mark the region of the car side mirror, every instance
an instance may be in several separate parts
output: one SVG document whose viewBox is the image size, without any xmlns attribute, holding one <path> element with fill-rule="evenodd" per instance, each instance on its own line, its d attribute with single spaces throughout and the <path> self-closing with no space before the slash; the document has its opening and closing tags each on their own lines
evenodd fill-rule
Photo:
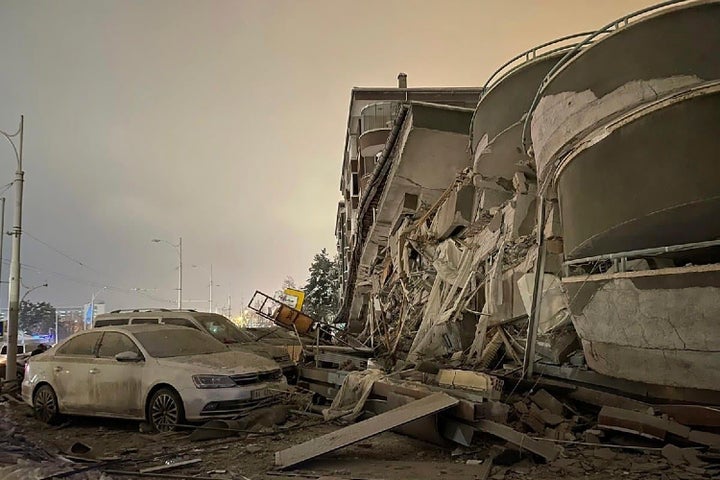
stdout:
<svg viewBox="0 0 720 480">
<path fill-rule="evenodd" d="M 129 351 L 125 351 L 119 353 L 114 356 L 115 360 L 119 362 L 140 362 L 143 358 L 135 352 Z"/>
</svg>

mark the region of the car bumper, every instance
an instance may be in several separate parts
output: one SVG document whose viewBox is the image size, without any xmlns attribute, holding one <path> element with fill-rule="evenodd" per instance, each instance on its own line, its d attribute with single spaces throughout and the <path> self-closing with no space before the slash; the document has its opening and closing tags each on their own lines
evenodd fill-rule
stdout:
<svg viewBox="0 0 720 480">
<path fill-rule="evenodd" d="M 212 389 L 187 389 L 180 392 L 185 409 L 185 416 L 187 421 L 199 421 L 211 418 L 233 418 L 244 414 L 254 409 L 278 403 L 287 389 L 287 383 L 284 379 L 281 381 L 238 387 Z"/>
<path fill-rule="evenodd" d="M 33 405 L 32 396 L 35 385 L 35 383 L 26 378 L 21 384 L 21 394 L 23 401 L 27 404 L 32 407 Z"/>
</svg>

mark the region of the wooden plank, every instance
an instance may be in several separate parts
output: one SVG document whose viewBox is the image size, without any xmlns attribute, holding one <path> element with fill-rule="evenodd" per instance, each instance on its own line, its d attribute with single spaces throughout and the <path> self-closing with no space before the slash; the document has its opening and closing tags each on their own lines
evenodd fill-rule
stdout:
<svg viewBox="0 0 720 480">
<path fill-rule="evenodd" d="M 445 394 L 437 393 L 411 402 L 398 408 L 303 443 L 275 453 L 275 464 L 281 468 L 286 468 L 357 442 L 431 414 L 445 410 L 458 404 L 458 400 Z"/>
<path fill-rule="evenodd" d="M 488 433 L 512 443 L 518 447 L 529 451 L 544 458 L 548 462 L 552 461 L 559 455 L 560 451 L 558 447 L 548 442 L 542 442 L 534 439 L 505 425 L 487 420 L 480 420 L 476 422 L 477 430 Z"/>
</svg>

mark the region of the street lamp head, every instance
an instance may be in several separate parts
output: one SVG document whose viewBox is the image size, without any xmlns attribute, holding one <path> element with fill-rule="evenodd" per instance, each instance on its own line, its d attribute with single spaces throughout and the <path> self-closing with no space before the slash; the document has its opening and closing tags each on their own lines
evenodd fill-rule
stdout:
<svg viewBox="0 0 720 480">
<path fill-rule="evenodd" d="M 151 242 L 155 243 L 159 243 L 163 241 L 160 239 L 152 239 Z"/>
</svg>

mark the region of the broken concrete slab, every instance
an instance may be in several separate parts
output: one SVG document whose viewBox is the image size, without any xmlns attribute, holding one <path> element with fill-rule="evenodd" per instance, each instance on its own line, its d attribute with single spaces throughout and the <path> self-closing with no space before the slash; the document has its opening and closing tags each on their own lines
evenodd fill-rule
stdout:
<svg viewBox="0 0 720 480">
<path fill-rule="evenodd" d="M 495 436 L 503 439 L 513 444 L 522 450 L 526 450 L 538 455 L 547 461 L 550 462 L 557 458 L 560 452 L 559 448 L 551 443 L 536 440 L 511 428 L 511 427 L 487 420 L 480 420 L 475 424 L 479 431 L 491 434 Z"/>
<path fill-rule="evenodd" d="M 500 397 L 500 391 L 502 387 L 502 382 L 495 377 L 479 372 L 465 370 L 447 369 L 441 369 L 438 374 L 437 379 L 439 385 L 444 387 L 464 389 L 470 390 L 481 393 L 488 398 L 497 399 Z"/>
<path fill-rule="evenodd" d="M 531 405 L 530 410 L 530 415 L 543 423 L 543 425 L 557 426 L 564 421 L 564 417 L 560 415 L 556 414 L 544 409 L 539 408 L 537 405 Z"/>
<path fill-rule="evenodd" d="M 691 429 L 673 421 L 639 412 L 604 406 L 598 416 L 598 427 L 637 435 L 647 438 L 658 440 L 665 440 L 667 434 L 669 433 L 681 438 L 688 439 Z"/>
<path fill-rule="evenodd" d="M 500 207 L 512 198 L 512 193 L 508 192 L 504 190 L 492 189 L 483 189 L 480 199 L 480 208 L 484 210 L 489 210 L 492 208 Z"/>
<path fill-rule="evenodd" d="M 672 444 L 667 444 L 662 448 L 661 452 L 663 456 L 670 464 L 675 466 L 684 465 L 686 461 L 683 454 L 683 449 Z"/>
<path fill-rule="evenodd" d="M 442 240 L 451 236 L 460 229 L 467 226 L 472 220 L 474 202 L 475 188 L 470 185 L 466 185 L 452 192 L 438 210 L 431 226 L 431 231 L 435 237 Z"/>
<path fill-rule="evenodd" d="M 701 460 L 698 456 L 698 451 L 692 448 L 682 448 L 681 452 L 685 460 L 691 467 L 695 467 L 702 468 L 708 464 Z"/>
<path fill-rule="evenodd" d="M 529 428 L 533 431 L 538 434 L 544 434 L 545 430 L 545 425 L 543 421 L 533 415 L 528 414 L 520 416 L 520 421 Z"/>
<path fill-rule="evenodd" d="M 448 409 L 458 404 L 459 400 L 442 393 L 435 393 L 398 408 L 303 443 L 275 453 L 275 463 L 281 470 L 370 437 L 428 415 Z"/>
<path fill-rule="evenodd" d="M 679 423 L 690 426 L 713 427 L 720 427 L 720 407 L 715 407 L 700 405 L 670 405 L 656 405 L 655 408 L 658 412 L 666 414 Z"/>
<path fill-rule="evenodd" d="M 486 419 L 500 423 L 507 423 L 507 421 L 510 409 L 509 405 L 498 401 L 493 401 L 491 400 L 486 402 L 475 404 L 475 414 L 477 419 Z"/>
<path fill-rule="evenodd" d="M 541 389 L 531 396 L 532 401 L 541 408 L 553 413 L 557 415 L 563 415 L 564 409 L 563 404 L 544 389 Z"/>
<path fill-rule="evenodd" d="M 697 430 L 691 430 L 689 435 L 688 440 L 693 443 L 710 447 L 720 448 L 720 435 L 708 432 L 701 431 Z"/>
</svg>

